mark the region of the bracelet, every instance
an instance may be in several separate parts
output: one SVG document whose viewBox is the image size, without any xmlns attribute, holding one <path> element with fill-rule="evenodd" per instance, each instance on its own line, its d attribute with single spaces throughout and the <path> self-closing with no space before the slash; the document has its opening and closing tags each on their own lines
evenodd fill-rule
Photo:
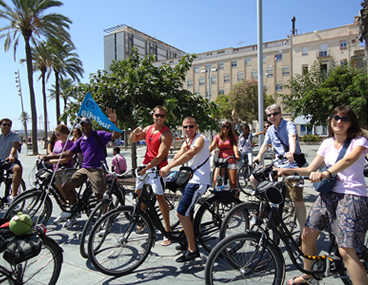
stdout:
<svg viewBox="0 0 368 285">
<path fill-rule="evenodd" d="M 328 174 L 329 179 L 332 175 L 332 174 L 328 169 L 324 170 L 327 171 L 329 175 Z"/>
</svg>

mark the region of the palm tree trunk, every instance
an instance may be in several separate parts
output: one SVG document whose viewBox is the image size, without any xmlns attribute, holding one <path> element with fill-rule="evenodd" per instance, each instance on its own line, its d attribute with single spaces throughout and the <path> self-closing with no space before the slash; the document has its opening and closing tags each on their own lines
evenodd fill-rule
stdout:
<svg viewBox="0 0 368 285">
<path fill-rule="evenodd" d="M 67 98 L 63 98 L 64 106 L 63 113 L 65 113 L 67 105 Z M 69 124 L 68 123 L 67 124 L 68 120 L 66 115 L 65 120 L 65 125 Z"/>
<path fill-rule="evenodd" d="M 47 149 L 48 135 L 48 121 L 47 106 L 46 87 L 45 72 L 42 72 L 42 85 L 43 103 L 44 121 L 44 131 L 45 129 L 44 136 L 44 149 Z"/>
<path fill-rule="evenodd" d="M 38 151 L 37 130 L 37 117 L 36 104 L 34 88 L 33 81 L 33 74 L 32 57 L 31 48 L 29 42 L 29 36 L 25 35 L 24 34 L 25 44 L 25 48 L 27 67 L 28 80 L 30 95 L 31 112 L 32 116 L 32 147 L 33 155 L 38 155 Z"/>
<path fill-rule="evenodd" d="M 56 119 L 57 125 L 60 124 L 60 95 L 59 78 L 59 73 L 54 70 L 55 76 L 55 91 L 56 109 Z"/>
</svg>

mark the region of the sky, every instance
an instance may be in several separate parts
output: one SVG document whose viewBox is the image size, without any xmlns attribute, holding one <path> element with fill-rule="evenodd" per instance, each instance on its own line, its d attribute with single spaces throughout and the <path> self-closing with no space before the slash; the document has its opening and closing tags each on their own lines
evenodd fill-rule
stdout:
<svg viewBox="0 0 368 285">
<path fill-rule="evenodd" d="M 64 0 L 62 7 L 48 11 L 62 14 L 71 20 L 70 33 L 78 54 L 83 63 L 84 75 L 80 82 L 88 82 L 90 74 L 104 69 L 103 40 L 105 34 L 104 30 L 118 25 L 125 24 L 188 53 L 199 53 L 231 47 L 247 46 L 257 43 L 257 0 L 188 0 L 184 1 L 172 0 L 142 0 L 138 1 L 116 0 Z M 361 8 L 361 0 L 263 0 L 263 42 L 285 38 L 291 31 L 291 19 L 295 15 L 297 33 L 301 34 L 351 24 Z M 4 39 L 0 39 L 0 118 L 9 117 L 13 122 L 13 130 L 23 129 L 19 118 L 21 111 L 21 102 L 15 82 L 15 71 L 19 70 L 25 111 L 31 116 L 30 100 L 26 68 L 26 64 L 20 64 L 20 59 L 25 59 L 24 46 L 24 41 L 20 41 L 16 54 L 16 61 L 14 61 L 13 46 L 8 52 L 4 52 Z M 34 76 L 38 124 L 43 129 L 43 115 L 41 83 L 38 79 L 40 73 L 35 71 Z M 48 101 L 49 125 L 51 129 L 56 128 L 55 101 Z M 51 74 L 47 88 L 54 84 L 54 75 Z M 6 21 L 0 18 L 0 27 L 7 25 Z M 11 0 L 5 0 L 9 5 Z"/>
</svg>

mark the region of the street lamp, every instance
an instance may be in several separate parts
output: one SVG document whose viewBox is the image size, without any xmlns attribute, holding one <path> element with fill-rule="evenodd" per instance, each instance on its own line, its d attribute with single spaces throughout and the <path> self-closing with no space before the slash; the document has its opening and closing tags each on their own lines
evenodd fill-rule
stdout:
<svg viewBox="0 0 368 285">
<path fill-rule="evenodd" d="M 25 115 L 23 101 L 21 86 L 21 84 L 19 71 L 18 69 L 15 73 L 15 78 L 16 86 L 18 90 L 18 96 L 20 96 L 21 101 L 22 115 L 23 125 L 25 134 L 25 138 L 27 142 L 28 137 L 27 132 L 27 123 L 25 119 Z"/>
<path fill-rule="evenodd" d="M 208 75 L 208 97 L 210 101 L 211 99 L 211 75 L 210 77 L 211 71 L 214 72 L 218 70 L 217 68 L 211 68 L 209 67 L 203 70 L 201 70 L 201 73 L 206 73 L 207 71 Z"/>
</svg>

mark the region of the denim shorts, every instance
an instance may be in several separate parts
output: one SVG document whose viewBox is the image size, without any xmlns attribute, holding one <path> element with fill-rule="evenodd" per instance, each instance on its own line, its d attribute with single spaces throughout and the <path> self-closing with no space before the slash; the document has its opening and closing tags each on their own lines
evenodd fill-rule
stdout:
<svg viewBox="0 0 368 285">
<path fill-rule="evenodd" d="M 202 196 L 206 191 L 208 189 L 209 185 L 201 184 L 188 183 L 185 188 L 183 192 L 182 197 L 180 201 L 176 212 L 183 216 L 189 216 L 192 210 L 193 210 L 196 203 Z"/>
<path fill-rule="evenodd" d="M 331 231 L 336 238 L 336 241 L 339 247 L 352 248 L 359 248 L 363 245 L 366 232 L 368 228 L 368 197 L 348 194 L 342 194 L 331 192 L 328 195 L 324 194 L 319 195 L 311 208 L 306 224 L 307 227 L 319 231 Z"/>
</svg>

